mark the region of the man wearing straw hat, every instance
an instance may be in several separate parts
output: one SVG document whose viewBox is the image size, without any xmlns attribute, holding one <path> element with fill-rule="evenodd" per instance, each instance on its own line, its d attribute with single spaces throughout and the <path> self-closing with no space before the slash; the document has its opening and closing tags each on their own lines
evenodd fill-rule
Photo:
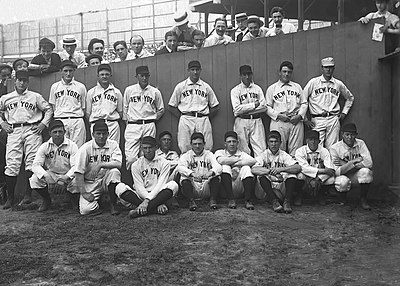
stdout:
<svg viewBox="0 0 400 286">
<path fill-rule="evenodd" d="M 67 60 L 69 60 L 73 62 L 77 67 L 78 68 L 82 68 L 86 66 L 85 61 L 85 55 L 82 53 L 76 51 L 77 46 L 78 42 L 75 37 L 74 35 L 64 35 L 62 40 L 60 42 L 64 49 L 62 52 L 59 52 L 59 55 L 62 61 Z"/>
</svg>

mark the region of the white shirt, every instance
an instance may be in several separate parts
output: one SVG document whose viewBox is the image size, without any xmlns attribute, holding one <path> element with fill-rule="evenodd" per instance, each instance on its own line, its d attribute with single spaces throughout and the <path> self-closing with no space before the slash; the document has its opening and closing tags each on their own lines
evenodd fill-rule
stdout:
<svg viewBox="0 0 400 286">
<path fill-rule="evenodd" d="M 70 54 L 65 50 L 62 51 L 58 53 L 61 59 L 61 61 L 68 60 L 70 60 L 77 65 L 77 68 L 82 68 L 86 67 L 85 56 L 84 54 L 79 52 L 75 51 L 74 52 L 71 59 L 70 58 Z"/>
<path fill-rule="evenodd" d="M 138 58 L 143 58 L 153 56 L 153 54 L 152 54 L 145 49 L 143 48 L 139 54 L 133 53 L 135 52 L 128 53 L 128 55 L 126 59 L 126 60 L 130 60 Z"/>
<path fill-rule="evenodd" d="M 184 176 L 189 177 L 191 174 L 196 173 L 203 175 L 210 171 L 214 172 L 215 176 L 222 174 L 222 166 L 217 162 L 216 158 L 213 153 L 205 149 L 200 155 L 196 155 L 193 150 L 190 150 L 183 154 L 182 154 L 178 162 L 178 166 L 177 168 L 178 172 Z"/>
<path fill-rule="evenodd" d="M 284 22 L 283 24 L 282 22 L 282 27 L 281 29 L 284 34 L 293 33 L 298 32 L 293 24 Z M 268 31 L 265 36 L 265 37 L 276 36 L 276 27 L 274 23 L 274 26 L 270 29 Z"/>
<path fill-rule="evenodd" d="M 258 38 L 262 38 L 265 37 L 266 33 L 267 33 L 268 29 L 264 27 L 260 27 L 260 29 L 258 35 L 256 37 L 254 36 L 249 32 L 245 35 L 244 36 L 242 40 L 243 41 L 253 40 Z"/>
<path fill-rule="evenodd" d="M 207 38 L 206 38 L 203 46 L 206 47 L 218 45 L 232 43 L 235 41 L 229 36 L 224 34 L 223 36 L 219 36 L 215 31 Z"/>
</svg>

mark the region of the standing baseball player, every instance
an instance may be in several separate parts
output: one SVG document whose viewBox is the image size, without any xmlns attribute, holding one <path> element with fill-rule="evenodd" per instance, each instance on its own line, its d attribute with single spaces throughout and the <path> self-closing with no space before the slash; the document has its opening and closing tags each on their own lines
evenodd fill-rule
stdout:
<svg viewBox="0 0 400 286">
<path fill-rule="evenodd" d="M 93 139 L 87 142 L 78 150 L 75 168 L 75 179 L 80 196 L 79 205 L 81 215 L 96 214 L 100 213 L 98 201 L 103 193 L 108 192 L 110 199 L 111 214 L 115 215 L 119 214 L 116 205 L 116 198 L 115 189 L 117 184 L 121 182 L 121 177 L 120 170 L 122 163 L 122 153 L 117 142 L 113 140 L 108 140 L 108 127 L 104 120 L 99 120 L 94 124 L 92 135 Z"/>
<path fill-rule="evenodd" d="M 367 201 L 367 195 L 371 184 L 373 180 L 373 173 L 372 171 L 373 161 L 367 146 L 363 140 L 356 138 L 358 134 L 356 125 L 353 123 L 347 123 L 342 128 L 342 140 L 331 146 L 330 151 L 336 170 L 336 175 L 335 186 L 338 192 L 341 192 L 343 201 L 346 199 L 346 192 L 350 191 L 351 187 L 360 187 L 360 197 L 361 207 L 366 210 L 371 209 Z"/>
<path fill-rule="evenodd" d="M 76 69 L 76 66 L 72 61 L 66 60 L 61 63 L 61 80 L 53 84 L 50 89 L 49 102 L 52 106 L 54 111 L 54 118 L 62 120 L 66 130 L 65 135 L 66 137 L 76 143 L 79 148 L 86 140 L 86 130 L 84 120 L 83 118 L 86 104 L 86 99 L 87 91 L 85 85 L 79 82 L 74 79 L 74 73 Z"/>
<path fill-rule="evenodd" d="M 191 143 L 192 149 L 181 155 L 178 164 L 178 171 L 181 175 L 181 184 L 183 196 L 189 200 L 189 207 L 190 211 L 194 211 L 198 208 L 194 198 L 210 198 L 210 209 L 217 209 L 217 199 L 219 191 L 219 176 L 222 171 L 222 166 L 217 161 L 213 153 L 205 149 L 205 139 L 203 133 L 196 132 L 191 135 Z"/>
<path fill-rule="evenodd" d="M 267 88 L 266 94 L 267 114 L 271 117 L 270 130 L 277 130 L 281 135 L 282 140 L 281 149 L 294 156 L 296 150 L 303 145 L 304 135 L 304 130 L 303 119 L 305 116 L 307 109 L 307 99 L 304 95 L 301 87 L 298 83 L 291 81 L 293 70 L 293 64 L 287 60 L 281 63 L 279 71 L 279 80 Z"/>
<path fill-rule="evenodd" d="M 314 130 L 309 130 L 306 134 L 306 145 L 303 146 L 297 149 L 295 154 L 295 158 L 300 165 L 302 169 L 298 176 L 299 180 L 305 181 L 304 187 L 297 190 L 297 196 L 294 203 L 297 206 L 301 206 L 302 203 L 303 191 L 314 197 L 317 197 L 321 205 L 325 205 L 325 195 L 328 187 L 334 184 L 335 178 L 335 171 L 329 151 L 325 148 L 319 145 L 319 133 Z"/>
<path fill-rule="evenodd" d="M 244 65 L 239 68 L 241 83 L 233 88 L 231 91 L 231 101 L 235 118 L 234 131 L 237 132 L 239 139 L 239 149 L 250 155 L 251 151 L 248 145 L 250 143 L 255 155 L 256 156 L 260 155 L 266 148 L 265 130 L 262 121 L 261 116 L 267 109 L 264 95 L 260 86 L 256 85 L 253 81 L 253 73 L 251 67 L 248 65 Z"/>
<path fill-rule="evenodd" d="M 78 150 L 77 145 L 72 141 L 64 137 L 65 131 L 64 125 L 61 120 L 53 120 L 49 125 L 49 130 L 51 138 L 40 146 L 33 162 L 32 169 L 33 174 L 30 180 L 30 184 L 31 188 L 39 193 L 43 199 L 43 202 L 39 208 L 39 211 L 45 211 L 51 206 L 51 198 L 48 190 L 55 192 L 66 191 L 73 193 L 77 193 L 77 189 L 73 186 L 72 181 L 74 174 L 75 156 Z"/>
<path fill-rule="evenodd" d="M 238 149 L 238 134 L 232 130 L 225 133 L 225 149 L 222 149 L 215 152 L 215 156 L 218 163 L 222 165 L 221 184 L 225 190 L 229 200 L 228 207 L 231 208 L 236 208 L 236 203 L 234 198 L 238 198 L 244 195 L 245 199 L 245 206 L 249 211 L 254 209 L 253 201 L 255 197 L 254 191 L 255 189 L 255 184 L 254 177 L 251 171 L 251 167 L 256 163 L 255 159 L 246 153 Z"/>
<path fill-rule="evenodd" d="M 138 83 L 127 87 L 124 92 L 123 109 L 123 117 L 127 122 L 127 126 L 125 132 L 125 151 L 127 162 L 127 168 L 129 169 L 131 164 L 136 161 L 139 155 L 140 143 L 141 139 L 145 136 L 150 136 L 155 137 L 156 133 L 156 127 L 155 122 L 160 119 L 164 112 L 164 105 L 161 93 L 158 89 L 150 85 L 149 84 L 150 73 L 147 66 L 138 66 L 136 69 L 136 78 L 138 79 Z"/>
<path fill-rule="evenodd" d="M 96 121 L 100 119 L 104 119 L 108 127 L 109 133 L 109 139 L 115 140 L 119 145 L 120 139 L 120 127 L 118 121 L 123 117 L 123 100 L 121 91 L 111 83 L 112 71 L 110 64 L 102 64 L 98 66 L 97 73 L 97 85 L 88 91 L 86 101 L 86 116 L 92 127 Z"/>
<path fill-rule="evenodd" d="M 167 214 L 168 210 L 166 203 L 178 190 L 178 184 L 174 181 L 167 181 L 170 173 L 170 166 L 169 161 L 156 155 L 157 143 L 155 138 L 150 136 L 143 137 L 141 147 L 143 152 L 143 156 L 133 163 L 131 170 L 134 183 L 133 189 L 130 188 L 122 183 L 117 186 L 116 193 L 119 198 L 138 207 L 129 212 L 129 217 L 134 218 L 152 213 L 157 213 L 162 215 Z"/>
<path fill-rule="evenodd" d="M 7 192 L 8 198 L 6 203 L 2 209 L 10 209 L 14 201 L 14 192 L 18 174 L 24 157 L 25 168 L 28 174 L 27 179 L 32 176 L 32 164 L 36 153 L 42 142 L 42 138 L 41 133 L 48 125 L 53 114 L 51 106 L 40 94 L 28 90 L 29 82 L 29 78 L 28 71 L 16 71 L 15 91 L 0 97 L 0 111 L 4 111 L 4 119 L 0 116 L 0 122 L 1 128 L 7 132 L 8 136 L 6 148 L 6 161 L 5 174 L 7 186 Z M 31 202 L 31 189 L 28 181 L 26 181 L 27 186 L 24 198 L 20 204 L 27 204 Z"/>
<path fill-rule="evenodd" d="M 206 144 L 204 149 L 211 150 L 213 146 L 212 127 L 210 121 L 209 116 L 213 116 L 218 109 L 219 102 L 212 88 L 205 82 L 200 79 L 201 65 L 199 61 L 195 60 L 189 62 L 188 66 L 189 78 L 177 84 L 169 101 L 170 110 L 175 116 L 180 117 L 178 128 L 178 146 L 182 153 L 184 153 L 191 149 L 191 136 L 195 131 L 204 134 Z"/>
<path fill-rule="evenodd" d="M 311 118 L 310 126 L 320 134 L 320 144 L 328 149 L 339 140 L 340 123 L 347 115 L 353 103 L 354 99 L 353 95 L 343 82 L 333 77 L 335 66 L 334 59 L 331 57 L 321 59 L 322 75 L 311 79 L 304 88 L 304 96 L 308 101 Z M 346 99 L 342 110 L 339 104 L 340 95 Z"/>
<path fill-rule="evenodd" d="M 271 130 L 268 136 L 268 149 L 261 154 L 260 156 L 256 157 L 256 163 L 252 168 L 253 174 L 259 176 L 259 182 L 264 191 L 272 201 L 272 207 L 275 212 L 281 212 L 290 213 L 292 212 L 291 203 L 292 193 L 295 189 L 296 185 L 296 176 L 301 170 L 300 166 L 289 154 L 282 150 L 280 150 L 281 136 L 279 132 L 275 130 Z M 281 191 L 282 183 L 284 183 L 286 188 L 286 193 L 284 196 Z M 283 207 L 281 204 L 283 200 Z"/>
</svg>

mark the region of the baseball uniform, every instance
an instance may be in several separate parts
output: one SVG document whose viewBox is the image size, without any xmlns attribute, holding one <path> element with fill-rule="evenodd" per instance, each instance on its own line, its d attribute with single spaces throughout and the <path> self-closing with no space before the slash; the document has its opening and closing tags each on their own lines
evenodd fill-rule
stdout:
<svg viewBox="0 0 400 286">
<path fill-rule="evenodd" d="M 316 126 L 312 129 L 319 132 L 320 136 L 320 144 L 328 149 L 339 140 L 340 124 L 340 113 L 343 113 L 347 115 L 354 101 L 354 96 L 343 83 L 343 82 L 332 77 L 328 82 L 322 75 L 310 80 L 304 88 L 304 96 L 308 101 L 309 109 L 311 116 L 311 120 Z M 342 111 L 340 111 L 339 98 L 341 95 L 346 99 Z"/>
<path fill-rule="evenodd" d="M 93 123 L 100 119 L 104 119 L 108 127 L 109 133 L 109 139 L 114 140 L 119 144 L 120 140 L 120 127 L 118 123 L 120 116 L 123 112 L 123 99 L 122 94 L 119 89 L 110 83 L 108 87 L 105 90 L 98 82 L 96 86 L 89 90 L 87 94 L 86 103 L 86 114 L 89 119 L 89 121 L 92 125 L 91 130 L 93 129 Z"/>
<path fill-rule="evenodd" d="M 169 180 L 174 180 L 174 179 L 177 174 L 177 168 L 179 157 L 178 153 L 172 150 L 170 150 L 166 153 L 164 153 L 161 149 L 157 149 L 156 152 L 156 156 L 158 156 L 167 160 L 170 164 L 170 175 Z"/>
<path fill-rule="evenodd" d="M 89 141 L 80 147 L 77 153 L 76 157 L 75 172 L 84 175 L 84 190 L 93 194 L 96 199 L 92 202 L 87 201 L 81 194 L 79 204 L 81 214 L 87 214 L 99 208 L 98 201 L 101 196 L 101 194 L 106 192 L 110 183 L 119 183 L 121 179 L 120 171 L 116 168 L 108 169 L 101 169 L 94 180 L 90 179 L 88 176 L 93 167 L 103 162 L 112 162 L 114 161 L 122 164 L 122 153 L 117 142 L 113 140 L 108 139 L 106 143 L 103 147 L 98 146 L 94 140 Z"/>
<path fill-rule="evenodd" d="M 65 136 L 75 142 L 79 148 L 86 140 L 86 130 L 84 120 L 84 112 L 86 105 L 86 97 L 87 93 L 86 88 L 83 84 L 73 79 L 70 83 L 67 83 L 62 79 L 52 85 L 50 91 L 49 102 L 53 107 L 55 119 L 59 119 L 64 123 L 65 129 Z"/>
<path fill-rule="evenodd" d="M 219 105 L 218 99 L 210 86 L 205 82 L 200 79 L 194 84 L 189 77 L 185 80 L 177 84 L 170 99 L 168 104 L 173 107 L 177 107 L 181 114 L 178 126 L 178 131 L 177 140 L 179 148 L 183 154 L 184 153 L 191 149 L 190 142 L 191 135 L 195 132 L 199 132 L 203 134 L 205 138 L 205 149 L 211 150 L 213 146 L 212 127 L 208 116 L 210 112 L 210 109 Z"/>
<path fill-rule="evenodd" d="M 265 129 L 260 114 L 266 111 L 266 103 L 262 88 L 252 82 L 248 87 L 241 82 L 241 83 L 232 89 L 230 94 L 233 111 L 235 117 L 234 130 L 238 135 L 239 141 L 239 149 L 242 150 L 248 154 L 250 154 L 250 149 L 248 145 L 250 143 L 254 152 L 255 156 L 260 155 L 266 148 Z M 259 100 L 259 106 L 255 107 L 255 100 Z"/>
<path fill-rule="evenodd" d="M 41 134 L 37 134 L 31 129 L 41 122 L 47 127 L 53 114 L 51 106 L 39 93 L 26 90 L 21 95 L 14 91 L 5 95 L 0 98 L 0 111 L 4 111 L 4 117 L 8 123 L 12 125 L 13 131 L 8 134 L 6 149 L 6 162 L 5 175 L 10 176 L 18 176 L 23 156 L 25 161 L 25 169 L 30 171 L 32 168 L 32 164 L 36 153 L 42 143 L 42 138 Z M 0 123 L 4 121 L 0 116 Z"/>
<path fill-rule="evenodd" d="M 33 161 L 32 170 L 33 174 L 30 180 L 31 189 L 38 189 L 45 188 L 47 185 L 44 175 L 48 172 L 55 181 L 63 175 L 67 175 L 71 180 L 66 190 L 72 193 L 78 193 L 72 182 L 74 175 L 75 158 L 78 148 L 76 144 L 68 138 L 64 138 L 64 141 L 58 146 L 54 143 L 51 137 L 47 142 L 43 143 L 39 148 Z"/>
<path fill-rule="evenodd" d="M 204 198 L 210 198 L 210 193 L 209 182 L 213 177 L 206 180 L 196 181 L 190 177 L 192 173 L 197 173 L 203 175 L 210 171 L 214 171 L 214 177 L 220 175 L 222 171 L 222 167 L 217 161 L 213 153 L 205 149 L 198 157 L 193 150 L 189 150 L 181 156 L 178 162 L 178 171 L 181 175 L 181 182 L 186 179 L 191 181 L 194 188 L 195 197 Z"/>
<path fill-rule="evenodd" d="M 281 135 L 282 144 L 280 148 L 285 151 L 287 151 L 290 155 L 294 156 L 296 149 L 303 145 L 304 135 L 304 127 L 302 119 L 295 125 L 289 122 L 285 122 L 278 120 L 278 115 L 283 114 L 288 117 L 292 117 L 296 115 L 300 115 L 304 119 L 307 109 L 307 100 L 303 92 L 301 87 L 298 83 L 291 81 L 284 83 L 279 80 L 267 88 L 266 95 L 267 113 L 271 119 L 270 130 L 277 130 Z"/>
<path fill-rule="evenodd" d="M 124 92 L 123 107 L 123 117 L 128 122 L 125 132 L 125 152 L 127 158 L 138 157 L 140 146 L 140 140 L 145 136 L 150 136 L 155 137 L 156 133 L 156 127 L 155 123 L 157 119 L 161 117 L 164 112 L 164 105 L 161 93 L 158 89 L 148 84 L 143 90 L 138 83 L 127 87 Z"/>
</svg>

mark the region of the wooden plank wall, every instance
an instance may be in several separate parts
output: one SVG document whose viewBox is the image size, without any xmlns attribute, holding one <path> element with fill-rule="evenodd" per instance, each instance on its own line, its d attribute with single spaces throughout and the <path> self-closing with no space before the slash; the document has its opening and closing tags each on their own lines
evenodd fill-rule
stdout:
<svg viewBox="0 0 400 286">
<path fill-rule="evenodd" d="M 320 58 L 334 56 L 336 64 L 335 77 L 342 80 L 355 95 L 355 103 L 347 120 L 357 123 L 360 137 L 366 140 L 371 150 L 375 165 L 376 182 L 387 182 L 391 179 L 388 170 L 392 169 L 387 158 L 391 145 L 390 140 L 381 140 L 391 136 L 391 128 L 390 67 L 378 62 L 378 57 L 384 55 L 384 43 L 371 41 L 372 24 L 364 25 L 357 22 L 341 25 L 264 39 L 196 50 L 112 64 L 114 84 L 123 92 L 127 86 L 136 83 L 135 68 L 140 65 L 148 65 L 151 73 L 150 83 L 161 90 L 166 107 L 176 84 L 187 77 L 187 63 L 197 58 L 202 64 L 201 78 L 213 87 L 220 102 L 220 110 L 212 122 L 214 129 L 214 149 L 223 148 L 223 132 L 233 128 L 234 121 L 230 99 L 230 90 L 239 83 L 239 65 L 248 64 L 253 67 L 255 83 L 261 86 L 264 90 L 278 79 L 279 64 L 286 59 L 294 63 L 294 80 L 304 86 L 310 78 L 320 75 Z M 60 76 L 55 74 L 31 82 L 31 89 L 40 92 L 47 98 L 51 84 Z M 86 84 L 88 90 L 96 84 L 96 67 L 76 71 L 76 79 Z M 169 130 L 176 135 L 178 120 L 167 111 L 157 126 L 157 131 Z M 266 117 L 264 122 L 267 130 L 269 129 L 269 121 Z"/>
<path fill-rule="evenodd" d="M 400 54 L 396 54 L 398 55 L 392 59 L 387 59 L 390 61 L 392 69 L 391 73 L 392 81 L 392 135 L 392 154 L 391 158 L 392 164 L 392 183 L 399 186 L 400 184 L 400 111 L 399 113 L 400 107 Z"/>
</svg>

